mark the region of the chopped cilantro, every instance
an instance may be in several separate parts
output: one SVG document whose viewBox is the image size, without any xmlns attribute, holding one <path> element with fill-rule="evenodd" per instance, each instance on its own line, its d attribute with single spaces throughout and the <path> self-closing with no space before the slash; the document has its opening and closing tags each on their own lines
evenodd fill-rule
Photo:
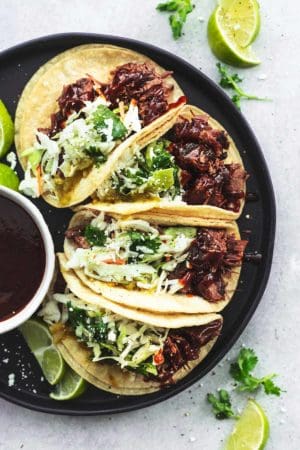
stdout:
<svg viewBox="0 0 300 450">
<path fill-rule="evenodd" d="M 89 157 L 93 159 L 96 166 L 99 166 L 105 162 L 106 162 L 107 158 L 107 156 L 103 155 L 103 154 L 100 150 L 95 147 L 92 146 L 85 150 L 85 152 Z"/>
<path fill-rule="evenodd" d="M 82 340 L 89 342 L 90 341 L 98 341 L 105 340 L 108 332 L 108 324 L 103 322 L 102 316 L 96 313 L 95 316 L 92 317 L 88 315 L 87 310 L 82 309 L 74 306 L 69 302 L 67 305 L 68 309 L 68 320 L 71 326 L 76 334 L 76 330 L 81 329 L 83 332 L 77 332 Z"/>
<path fill-rule="evenodd" d="M 102 246 L 105 244 L 106 238 L 104 231 L 99 229 L 98 228 L 91 225 L 87 225 L 84 231 L 84 236 L 87 240 L 90 245 L 95 246 Z"/>
<path fill-rule="evenodd" d="M 150 251 L 150 253 L 155 254 L 159 248 L 161 244 L 160 238 L 158 237 L 152 237 L 150 233 L 135 231 L 129 231 L 128 234 L 130 238 L 131 242 L 130 246 L 130 250 L 139 254 L 140 253 L 141 253 L 142 258 L 144 256 L 144 252 L 140 252 L 139 249 L 138 247 L 147 247 Z"/>
</svg>

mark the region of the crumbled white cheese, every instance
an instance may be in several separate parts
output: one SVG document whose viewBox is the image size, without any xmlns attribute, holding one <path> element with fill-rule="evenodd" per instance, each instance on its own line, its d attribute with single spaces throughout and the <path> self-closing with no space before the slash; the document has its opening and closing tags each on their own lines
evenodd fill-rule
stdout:
<svg viewBox="0 0 300 450">
<path fill-rule="evenodd" d="M 129 108 L 126 114 L 125 115 L 123 123 L 129 131 L 138 132 L 141 130 L 141 123 L 139 119 L 139 114 L 138 107 L 134 101 L 131 101 Z"/>
<path fill-rule="evenodd" d="M 263 81 L 267 79 L 267 75 L 263 73 L 264 74 L 259 74 L 257 77 L 257 79 Z"/>
<path fill-rule="evenodd" d="M 11 152 L 7 154 L 6 159 L 8 163 L 9 163 L 12 170 L 14 170 L 16 166 L 17 162 L 16 158 L 16 154 L 13 152 Z"/>
<path fill-rule="evenodd" d="M 117 338 L 117 336 L 114 330 L 110 330 L 108 334 L 108 340 L 112 342 L 115 342 Z"/>
<path fill-rule="evenodd" d="M 28 167 L 25 172 L 24 180 L 22 180 L 19 186 L 19 190 L 24 193 L 24 194 L 33 197 L 31 198 L 36 198 L 40 196 L 38 182 L 37 178 L 33 177 L 31 173 L 31 169 L 32 168 Z"/>
<path fill-rule="evenodd" d="M 15 382 L 15 375 L 16 374 L 12 373 L 8 375 L 8 386 L 10 387 L 14 386 Z"/>
<path fill-rule="evenodd" d="M 38 316 L 42 317 L 45 322 L 50 324 L 59 322 L 61 318 L 61 313 L 58 304 L 54 299 L 48 298 L 47 302 L 46 302 L 38 313 Z"/>
</svg>

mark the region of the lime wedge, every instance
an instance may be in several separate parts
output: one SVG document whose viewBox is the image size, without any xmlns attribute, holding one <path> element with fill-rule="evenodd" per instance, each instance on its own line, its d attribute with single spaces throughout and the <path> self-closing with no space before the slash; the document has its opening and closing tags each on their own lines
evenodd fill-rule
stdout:
<svg viewBox="0 0 300 450">
<path fill-rule="evenodd" d="M 74 399 L 80 396 L 85 390 L 87 386 L 87 382 L 69 367 L 67 367 L 66 371 L 63 377 L 60 382 L 56 386 L 54 392 L 50 393 L 50 397 L 55 400 L 61 401 Z"/>
<path fill-rule="evenodd" d="M 0 158 L 4 157 L 13 143 L 14 135 L 14 127 L 12 119 L 3 102 L 0 99 Z"/>
<path fill-rule="evenodd" d="M 207 30 L 208 38 L 209 43 L 214 54 L 222 61 L 233 66 L 244 67 L 251 67 L 259 64 L 260 62 L 249 44 L 254 41 L 260 30 L 260 21 L 259 6 L 256 0 L 223 0 L 216 8 L 210 17 Z"/>
<path fill-rule="evenodd" d="M 14 171 L 8 166 L 6 164 L 0 163 L 0 185 L 7 187 L 16 191 L 18 191 L 19 184 L 20 182 L 18 177 Z"/>
<path fill-rule="evenodd" d="M 269 436 L 269 423 L 265 413 L 258 403 L 250 399 L 235 426 L 235 427 L 226 444 L 225 450 L 262 450 L 265 446 Z"/>
<path fill-rule="evenodd" d="M 57 384 L 62 378 L 65 372 L 66 364 L 58 351 L 52 341 L 52 337 L 46 325 L 39 321 L 34 319 L 30 319 L 23 324 L 19 328 L 27 344 L 37 360 L 47 381 L 52 385 Z"/>
</svg>

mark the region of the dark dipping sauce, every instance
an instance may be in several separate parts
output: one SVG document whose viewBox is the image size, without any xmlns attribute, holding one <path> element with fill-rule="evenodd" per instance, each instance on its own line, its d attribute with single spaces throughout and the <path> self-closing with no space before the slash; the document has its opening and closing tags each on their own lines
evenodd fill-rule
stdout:
<svg viewBox="0 0 300 450">
<path fill-rule="evenodd" d="M 6 320 L 17 313 L 25 307 L 33 297 L 39 287 L 43 277 L 45 268 L 45 250 L 41 234 L 37 226 L 27 212 L 20 206 L 9 199 L 0 196 L 0 321 Z"/>
</svg>

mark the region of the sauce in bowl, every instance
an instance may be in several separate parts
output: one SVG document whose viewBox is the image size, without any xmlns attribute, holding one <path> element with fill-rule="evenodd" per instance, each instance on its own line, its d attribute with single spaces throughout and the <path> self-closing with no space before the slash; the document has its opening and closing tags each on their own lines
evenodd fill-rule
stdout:
<svg viewBox="0 0 300 450">
<path fill-rule="evenodd" d="M 44 243 L 40 232 L 37 226 L 31 217 L 23 208 L 13 201 L 0 195 L 0 321 L 3 321 L 13 316 L 23 309 L 30 301 L 33 297 L 41 284 L 45 270 L 46 259 Z"/>
</svg>

